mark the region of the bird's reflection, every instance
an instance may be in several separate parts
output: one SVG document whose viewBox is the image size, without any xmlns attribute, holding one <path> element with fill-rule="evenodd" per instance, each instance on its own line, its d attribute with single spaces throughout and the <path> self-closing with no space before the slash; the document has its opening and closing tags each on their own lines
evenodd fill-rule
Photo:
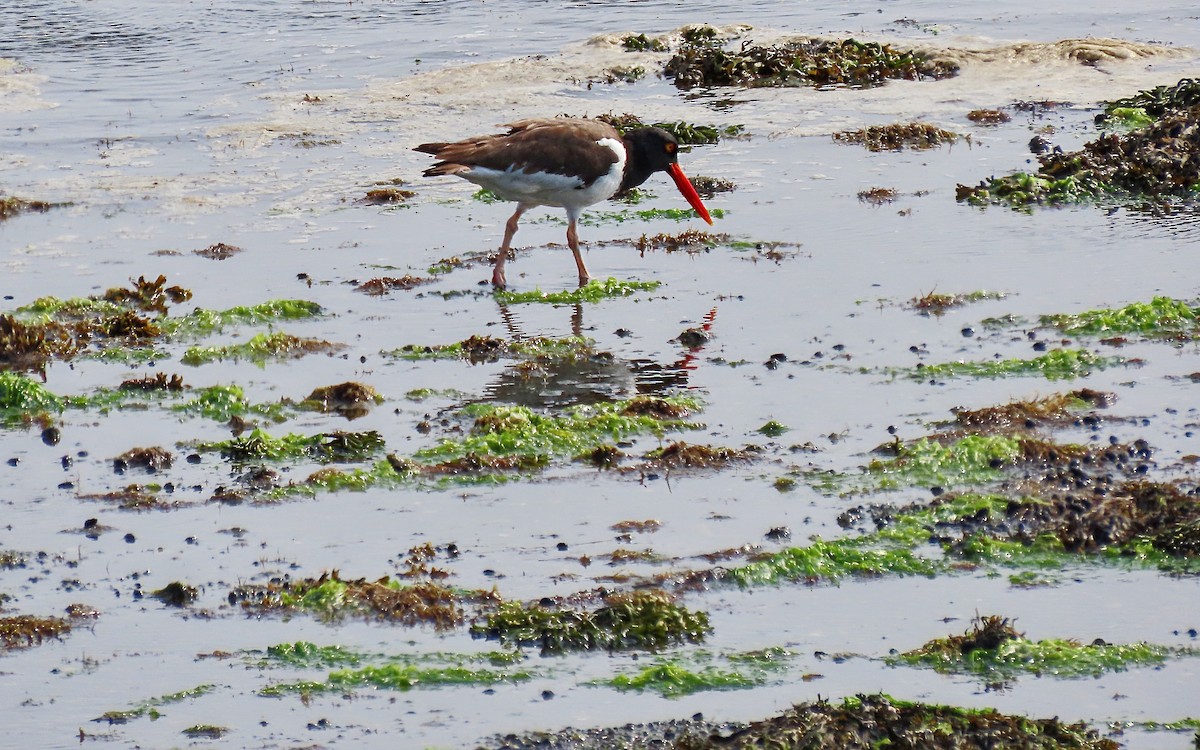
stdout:
<svg viewBox="0 0 1200 750">
<path fill-rule="evenodd" d="M 636 395 L 665 395 L 672 391 L 688 387 L 689 372 L 704 346 L 692 348 L 676 361 L 665 364 L 649 359 L 622 359 L 609 352 L 585 349 L 568 356 L 545 356 L 507 366 L 485 389 L 485 399 L 536 409 L 560 409 L 568 406 L 601 403 L 630 398 Z M 500 303 L 500 316 L 513 340 L 524 341 L 532 338 L 523 331 L 520 323 L 509 306 Z M 583 305 L 575 304 L 570 309 L 570 329 L 573 336 L 582 340 L 584 327 Z M 710 328 L 715 315 L 715 309 L 706 316 L 705 329 Z"/>
</svg>

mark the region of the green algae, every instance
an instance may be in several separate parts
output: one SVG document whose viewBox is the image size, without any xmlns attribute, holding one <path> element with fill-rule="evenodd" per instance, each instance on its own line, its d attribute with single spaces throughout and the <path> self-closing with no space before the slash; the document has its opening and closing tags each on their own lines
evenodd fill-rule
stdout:
<svg viewBox="0 0 1200 750">
<path fill-rule="evenodd" d="M 625 209 L 602 211 L 587 211 L 582 214 L 578 223 L 584 226 L 594 227 L 609 224 L 622 224 L 632 222 L 648 222 L 664 220 L 683 222 L 699 218 L 692 208 L 650 208 L 648 209 Z M 723 219 L 728 215 L 728 211 L 720 208 L 710 208 L 709 213 L 712 219 Z M 564 223 L 560 217 L 551 215 L 541 220 L 548 223 Z"/>
<path fill-rule="evenodd" d="M 807 546 L 790 548 L 745 565 L 728 569 L 727 578 L 740 586 L 775 584 L 788 580 L 812 582 L 836 582 L 847 576 L 874 577 L 885 575 L 915 575 L 933 577 L 946 568 L 938 561 L 921 557 L 906 549 L 866 549 L 859 543 L 837 540 L 828 542 L 817 539 Z"/>
<path fill-rule="evenodd" d="M 460 401 L 467 398 L 469 394 L 463 391 L 452 388 L 444 388 L 440 389 L 430 388 L 420 388 L 410 390 L 404 394 L 404 399 L 418 403 L 435 398 Z"/>
<path fill-rule="evenodd" d="M 1146 127 L 1154 123 L 1155 119 L 1142 107 L 1123 107 L 1117 106 L 1106 109 L 1106 118 L 1102 124 L 1106 127 L 1116 126 L 1131 129 Z"/>
<path fill-rule="evenodd" d="M 193 398 L 182 404 L 174 405 L 172 409 L 181 413 L 198 415 L 213 420 L 225 422 L 236 416 L 254 415 L 267 417 L 277 422 L 283 421 L 289 408 L 288 404 L 282 402 L 271 404 L 252 404 L 246 397 L 244 391 L 240 386 L 233 385 L 221 386 L 217 385 L 200 389 Z"/>
<path fill-rule="evenodd" d="M 660 52 L 668 50 L 668 44 L 657 38 L 649 37 L 644 33 L 634 35 L 628 35 L 622 38 L 622 44 L 623 48 L 628 51 L 642 51 Z"/>
<path fill-rule="evenodd" d="M 154 719 L 160 718 L 162 714 L 158 709 L 164 706 L 189 700 L 212 693 L 217 688 L 210 684 L 203 684 L 192 688 L 146 700 L 134 705 L 128 709 L 107 712 L 92 721 L 105 722 L 112 724 L 121 724 L 136 718 L 147 717 Z"/>
<path fill-rule="evenodd" d="M 494 294 L 496 300 L 502 304 L 544 303 L 559 304 L 597 303 L 606 299 L 627 297 L 639 292 L 654 291 L 662 285 L 659 281 L 623 281 L 610 277 L 604 281 L 592 280 L 582 288 L 549 293 L 536 289 L 526 292 L 516 292 L 505 290 L 497 290 Z"/>
<path fill-rule="evenodd" d="M 320 442 L 321 436 L 317 435 L 310 436 L 290 433 L 277 438 L 258 428 L 248 434 L 221 441 L 200 443 L 195 448 L 201 452 L 219 452 L 224 456 L 238 462 L 261 460 L 279 461 L 309 457 Z"/>
<path fill-rule="evenodd" d="M 126 306 L 109 300 L 89 298 L 72 298 L 62 299 L 52 296 L 36 298 L 31 304 L 16 308 L 16 314 L 44 321 L 56 318 L 78 318 L 86 316 L 107 316 L 118 315 L 128 310 Z"/>
<path fill-rule="evenodd" d="M 1200 104 L 1200 79 L 1186 78 L 1172 85 L 1161 85 L 1154 88 L 1140 91 L 1133 95 L 1104 103 L 1105 113 L 1113 117 L 1115 110 L 1128 109 L 1136 109 L 1141 110 L 1152 118 L 1159 118 L 1168 113 L 1186 110 Z"/>
<path fill-rule="evenodd" d="M 783 424 L 775 420 L 769 420 L 757 429 L 758 432 L 768 437 L 779 437 L 788 432 L 790 428 Z"/>
<path fill-rule="evenodd" d="M 182 363 L 192 366 L 196 366 L 216 361 L 229 360 L 247 360 L 260 365 L 271 359 L 292 358 L 315 352 L 331 352 L 340 349 L 340 345 L 317 339 L 303 338 L 281 332 L 257 334 L 244 343 L 229 345 L 201 347 L 189 347 L 180 359 Z"/>
<path fill-rule="evenodd" d="M 211 334 L 233 325 L 259 326 L 277 322 L 309 319 L 326 315 L 325 311 L 318 303 L 297 299 L 272 300 L 251 306 L 237 306 L 224 310 L 217 311 L 198 308 L 186 315 L 174 318 L 163 318 L 157 321 L 167 335 L 196 337 Z"/>
<path fill-rule="evenodd" d="M 987 300 L 996 300 L 1005 299 L 1005 293 L 985 290 L 979 290 L 971 292 L 956 294 L 931 292 L 913 299 L 909 302 L 914 309 L 924 314 L 940 315 L 949 309 Z"/>
<path fill-rule="evenodd" d="M 417 451 L 413 456 L 418 463 L 429 464 L 456 460 L 470 455 L 500 457 L 575 457 L 605 444 L 618 442 L 640 434 L 662 435 L 671 430 L 695 428 L 696 424 L 677 418 L 662 418 L 654 414 L 637 411 L 636 400 L 575 406 L 553 415 L 538 413 L 526 407 L 480 403 L 469 405 L 459 415 L 474 421 L 470 434 L 458 439 L 444 439 L 434 446 Z M 684 414 L 698 408 L 698 402 L 688 397 L 673 397 L 659 400 L 666 406 L 681 409 Z"/>
<path fill-rule="evenodd" d="M 67 400 L 51 391 L 40 383 L 23 375 L 8 371 L 0 372 L 0 420 L 9 425 L 31 420 L 40 415 L 50 412 L 62 412 L 68 405 Z"/>
<path fill-rule="evenodd" d="M 1064 204 L 1077 203 L 1115 193 L 1115 188 L 1100 181 L 1088 173 L 1055 177 L 1024 172 L 1017 172 L 1006 176 L 990 177 L 975 187 L 959 186 L 957 196 L 959 201 L 965 201 L 976 206 L 995 204 L 1008 205 L 1015 208 L 1023 208 L 1033 204 Z"/>
<path fill-rule="evenodd" d="M 381 436 L 377 431 L 357 432 L 336 432 L 305 435 L 291 433 L 276 437 L 260 429 L 256 429 L 248 434 L 221 441 L 200 443 L 196 447 L 201 452 L 219 452 L 224 456 L 236 462 L 244 462 L 261 460 L 278 461 L 301 459 L 310 459 L 322 462 L 332 462 L 363 461 L 375 456 L 386 447 Z"/>
<path fill-rule="evenodd" d="M 726 654 L 717 658 L 729 665 L 725 668 L 712 663 L 718 659 L 704 651 L 669 659 L 658 659 L 652 664 L 632 674 L 620 674 L 608 679 L 598 680 L 590 684 L 608 686 L 623 691 L 654 691 L 667 698 L 681 697 L 703 691 L 745 689 L 763 685 L 774 675 L 785 669 L 793 653 L 781 647 L 770 647 L 754 651 Z"/>
<path fill-rule="evenodd" d="M 664 592 L 644 590 L 625 594 L 615 594 L 607 597 L 605 605 L 593 611 L 581 611 L 508 601 L 470 627 L 473 635 L 516 645 L 537 645 L 545 654 L 582 650 L 660 650 L 674 643 L 701 643 L 711 630 L 707 613 L 699 610 L 689 610 L 675 603 Z"/>
<path fill-rule="evenodd" d="M 1120 357 L 1104 357 L 1084 349 L 1057 349 L 1031 359 L 1017 359 L 970 361 L 961 361 L 921 365 L 901 371 L 910 378 L 921 379 L 954 378 L 959 377 L 992 378 L 1040 376 L 1048 380 L 1073 379 L 1086 376 L 1095 371 L 1123 364 L 1125 360 Z"/>
<path fill-rule="evenodd" d="M 1150 337 L 1192 340 L 1200 336 L 1200 309 L 1185 301 L 1157 295 L 1147 303 L 1139 302 L 1116 308 L 1091 310 L 1078 313 L 1046 315 L 1041 317 L 1041 324 L 1055 327 L 1066 336 L 1095 336 L 1121 334 L 1138 334 Z"/>
<path fill-rule="evenodd" d="M 108 346 L 92 351 L 86 351 L 78 355 L 78 359 L 114 363 L 121 363 L 131 365 L 142 365 L 170 359 L 170 353 L 163 349 L 155 347 Z"/>
<path fill-rule="evenodd" d="M 403 691 L 426 687 L 473 685 L 492 685 L 508 682 L 519 682 L 532 679 L 533 674 L 524 670 L 504 671 L 488 669 L 476 669 L 460 666 L 432 667 L 420 667 L 412 665 L 388 664 L 380 666 L 368 666 L 357 669 L 337 670 L 330 673 L 325 681 L 304 681 L 269 685 L 259 690 L 259 696 L 278 697 L 288 694 L 308 694 L 334 692 L 339 693 L 362 687 Z"/>
<path fill-rule="evenodd" d="M 228 727 L 206 724 L 198 724 L 181 730 L 181 734 L 194 739 L 222 739 L 229 731 Z"/>
<path fill-rule="evenodd" d="M 622 691 L 654 691 L 667 698 L 679 697 L 703 691 L 753 688 L 762 684 L 764 680 L 733 671 L 725 671 L 714 667 L 692 670 L 678 664 L 663 661 L 643 668 L 635 674 L 622 674 L 596 683 L 610 686 Z"/>
<path fill-rule="evenodd" d="M 1089 644 L 1067 639 L 1030 640 L 1010 626 L 1008 619 L 997 616 L 978 616 L 964 635 L 935 639 L 916 649 L 886 658 L 889 664 L 930 668 L 941 673 L 973 674 L 989 678 L 1009 679 L 1022 674 L 1047 675 L 1066 678 L 1095 677 L 1107 672 L 1122 671 L 1135 667 L 1161 665 L 1171 656 L 1185 655 L 1192 652 L 1145 643 L 1125 644 L 1109 644 L 1098 640 Z"/>
<path fill-rule="evenodd" d="M 879 489 L 891 489 L 902 486 L 923 485 L 954 485 L 977 484 L 998 479 L 1001 466 L 1011 466 L 1022 455 L 1020 439 L 1004 436 L 990 436 L 968 435 L 947 444 L 926 438 L 909 443 L 899 443 L 895 446 L 896 457 L 886 460 L 874 460 L 867 466 L 867 473 L 879 478 Z"/>
<path fill-rule="evenodd" d="M 296 668 L 311 668 L 350 665 L 357 665 L 366 659 L 365 655 L 350 651 L 341 646 L 321 646 L 312 642 L 298 641 L 297 642 L 276 644 L 268 647 L 266 652 L 267 658 L 270 662 Z"/>
<path fill-rule="evenodd" d="M 383 354 L 405 360 L 431 360 L 462 359 L 474 363 L 489 361 L 497 361 L 502 358 L 552 359 L 572 359 L 587 356 L 594 353 L 594 340 L 585 337 L 573 336 L 560 338 L 536 337 L 514 340 L 508 340 L 476 335 L 462 341 L 443 345 L 407 345 Z M 430 395 L 453 395 L 462 393 L 452 389 L 437 391 L 430 389 L 420 389 L 413 392 L 424 398 Z"/>
</svg>

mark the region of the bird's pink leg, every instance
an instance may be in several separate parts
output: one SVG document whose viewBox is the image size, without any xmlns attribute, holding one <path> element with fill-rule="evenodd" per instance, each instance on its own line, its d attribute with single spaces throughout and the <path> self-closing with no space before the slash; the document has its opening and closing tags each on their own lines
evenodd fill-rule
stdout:
<svg viewBox="0 0 1200 750">
<path fill-rule="evenodd" d="M 570 217 L 567 233 L 567 239 L 568 245 L 573 253 L 577 267 L 580 287 L 586 286 L 591 278 L 581 254 L 578 241 L 575 217 Z"/>
<path fill-rule="evenodd" d="M 502 288 L 506 286 L 504 267 L 510 248 L 512 239 L 517 231 L 519 219 L 527 209 L 523 206 L 518 205 L 517 209 L 507 222 L 505 226 L 505 232 L 502 245 L 498 252 L 494 266 L 492 281 L 493 286 Z"/>
</svg>

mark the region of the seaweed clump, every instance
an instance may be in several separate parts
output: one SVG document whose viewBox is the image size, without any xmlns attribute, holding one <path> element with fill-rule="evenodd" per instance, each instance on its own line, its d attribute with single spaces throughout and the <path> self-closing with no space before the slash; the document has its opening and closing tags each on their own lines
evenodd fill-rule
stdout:
<svg viewBox="0 0 1200 750">
<path fill-rule="evenodd" d="M 301 407 L 310 408 L 326 413 L 333 412 L 341 414 L 350 420 L 365 415 L 372 406 L 383 401 L 382 396 L 371 386 L 352 381 L 348 381 L 343 383 L 315 388 L 301 403 Z"/>
<path fill-rule="evenodd" d="M 907 148 L 921 151 L 957 141 L 960 135 L 929 123 L 917 122 L 870 126 L 859 130 L 840 131 L 833 134 L 833 139 L 847 143 L 861 144 L 872 152 L 887 151 L 897 151 Z"/>
<path fill-rule="evenodd" d="M 1119 671 L 1132 666 L 1163 663 L 1169 653 L 1169 649 L 1144 643 L 1122 645 L 1110 644 L 1098 639 L 1087 645 L 1071 639 L 1030 640 L 1013 628 L 1009 619 L 995 615 L 976 617 L 965 634 L 932 640 L 918 649 L 901 654 L 888 661 L 914 666 L 928 667 L 940 672 L 1009 676 L 1019 673 L 1051 674 L 1063 677 L 1096 676 L 1106 671 Z"/>
<path fill-rule="evenodd" d="M 337 620 L 351 615 L 405 625 L 431 625 L 437 630 L 450 630 L 465 620 L 462 604 L 471 599 L 482 600 L 491 596 L 483 592 L 468 592 L 431 582 L 406 584 L 386 576 L 371 582 L 365 579 L 346 580 L 335 570 L 317 578 L 273 583 L 263 586 L 246 585 L 235 588 L 228 596 L 229 602 L 250 610 L 265 611 L 307 611 L 329 620 Z"/>
<path fill-rule="evenodd" d="M 145 311 L 152 311 L 165 315 L 169 304 L 179 304 L 192 298 L 192 292 L 178 285 L 166 286 L 166 277 L 160 274 L 155 280 L 148 280 L 143 276 L 132 282 L 129 288 L 111 288 L 102 296 L 103 300 L 121 305 L 133 306 Z"/>
<path fill-rule="evenodd" d="M 932 59 L 919 52 L 898 50 L 888 44 L 851 39 L 839 40 L 806 38 L 775 46 L 755 46 L 745 41 L 737 50 L 727 50 L 715 36 L 698 35 L 685 43 L 666 65 L 664 73 L 679 89 L 689 89 L 699 86 L 829 86 L 833 85 L 876 86 L 890 79 L 917 80 L 927 78 L 939 79 L 956 75 L 958 70 L 955 64 Z"/>
<path fill-rule="evenodd" d="M 969 709 L 897 700 L 882 694 L 853 696 L 836 705 L 824 699 L 796 706 L 777 716 L 752 723 L 729 734 L 715 733 L 705 736 L 689 734 L 675 742 L 676 750 L 720 750 L 768 747 L 802 747 L 808 750 L 865 750 L 882 747 L 918 747 L 930 750 L 962 750 L 1001 747 L 1019 750 L 1118 750 L 1117 742 L 1101 737 L 1084 723 L 1066 724 L 1056 719 L 1036 719 L 1002 714 L 992 709 Z"/>
<path fill-rule="evenodd" d="M 22 213 L 32 212 L 43 213 L 53 209 L 51 208 L 72 205 L 68 203 L 55 203 L 39 200 L 24 199 L 14 196 L 0 195 L 0 222 L 12 218 Z"/>
<path fill-rule="evenodd" d="M 1034 173 L 1019 172 L 1003 177 L 991 177 L 975 186 L 958 185 L 957 199 L 976 205 L 1001 204 L 1016 208 L 1039 204 L 1053 205 L 1075 203 L 1106 197 L 1147 198 L 1163 201 L 1173 198 L 1193 199 L 1200 186 L 1200 107 L 1192 101 L 1200 84 L 1190 78 L 1171 88 L 1138 93 L 1131 101 L 1159 102 L 1154 108 L 1159 115 L 1146 126 L 1127 133 L 1108 132 L 1085 144 L 1082 149 L 1070 152 L 1052 151 L 1038 155 L 1039 169 Z M 1171 103 L 1176 99 L 1188 106 L 1180 108 Z"/>
<path fill-rule="evenodd" d="M 7 651 L 39 645 L 48 638 L 58 638 L 70 632 L 71 626 L 69 622 L 60 618 L 50 617 L 40 617 L 27 615 L 0 618 L 0 648 Z"/>
<path fill-rule="evenodd" d="M 537 604 L 505 603 L 471 628 L 472 635 L 520 645 L 538 645 L 544 654 L 578 650 L 659 650 L 676 643 L 701 643 L 711 630 L 706 612 L 683 608 L 662 591 L 637 591 L 609 595 L 603 606 L 591 612 L 554 608 Z"/>
</svg>

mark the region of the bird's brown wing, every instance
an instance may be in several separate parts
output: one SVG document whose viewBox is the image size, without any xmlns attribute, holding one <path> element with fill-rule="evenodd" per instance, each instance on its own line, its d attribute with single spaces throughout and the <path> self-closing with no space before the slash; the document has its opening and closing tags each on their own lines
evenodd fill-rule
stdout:
<svg viewBox="0 0 1200 750">
<path fill-rule="evenodd" d="M 415 150 L 434 155 L 439 162 L 422 172 L 426 176 L 453 175 L 478 167 L 500 171 L 513 170 L 580 176 L 586 185 L 609 170 L 618 159 L 611 149 L 596 142 L 605 138 L 621 141 L 615 129 L 605 123 L 586 119 L 559 118 L 521 120 L 508 125 L 509 133 L 475 137 L 452 143 L 428 143 L 417 146 Z"/>
</svg>

